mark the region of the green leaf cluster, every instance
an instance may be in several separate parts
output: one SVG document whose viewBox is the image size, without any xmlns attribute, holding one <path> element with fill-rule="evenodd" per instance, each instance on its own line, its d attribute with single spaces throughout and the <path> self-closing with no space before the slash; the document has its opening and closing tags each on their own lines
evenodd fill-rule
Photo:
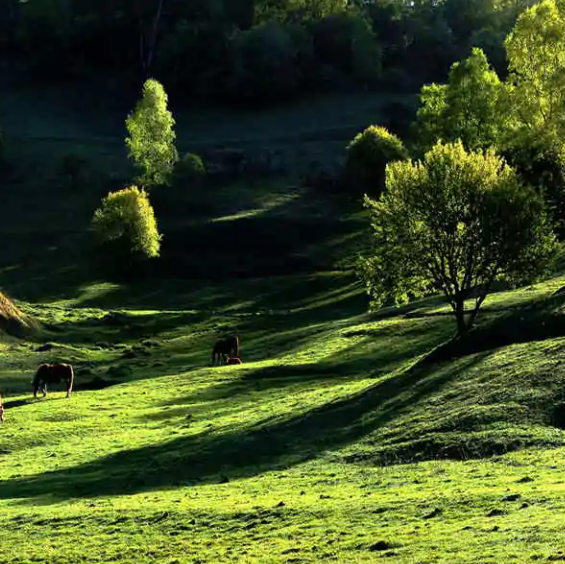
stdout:
<svg viewBox="0 0 565 564">
<path fill-rule="evenodd" d="M 532 280 L 541 276 L 549 264 L 555 249 L 555 239 L 547 219 L 542 198 L 532 189 L 523 184 L 514 170 L 492 151 L 467 151 L 459 140 L 455 143 L 439 143 L 424 156 L 423 160 L 390 163 L 386 169 L 386 190 L 378 202 L 366 197 L 365 204 L 370 211 L 374 246 L 371 256 L 361 260 L 361 273 L 375 306 L 406 303 L 409 298 L 440 290 L 445 294 L 456 315 L 459 333 L 464 332 L 473 322 L 494 281 L 501 278 L 511 281 Z M 467 316 L 465 312 L 465 301 L 474 298 L 474 306 Z"/>
<path fill-rule="evenodd" d="M 101 242 L 111 244 L 117 242 L 131 254 L 143 258 L 154 258 L 159 256 L 161 238 L 158 229 L 154 212 L 146 192 L 135 186 L 131 186 L 118 191 L 110 193 L 102 200 L 101 207 L 95 211 L 92 223 L 93 227 Z"/>
<path fill-rule="evenodd" d="M 407 159 L 409 155 L 407 150 L 400 138 L 390 132 L 384 127 L 372 125 L 356 136 L 347 146 L 346 171 L 348 182 L 356 187 L 373 195 L 378 196 L 384 188 L 385 168 L 387 163 L 399 160 Z"/>
<path fill-rule="evenodd" d="M 200 156 L 192 153 L 187 153 L 175 164 L 172 186 L 184 187 L 187 185 L 200 183 L 206 174 L 206 168 L 204 162 Z"/>
<path fill-rule="evenodd" d="M 508 81 L 510 90 L 510 108 L 516 123 L 515 133 L 525 138 L 527 142 L 541 143 L 545 145 L 562 151 L 565 131 L 565 3 L 561 1 L 544 0 L 521 13 L 514 29 L 505 41 L 510 73 Z"/>
<path fill-rule="evenodd" d="M 133 161 L 138 173 L 135 182 L 144 187 L 168 184 L 176 162 L 178 158 L 175 142 L 176 135 L 173 128 L 175 121 L 171 113 L 167 108 L 168 97 L 162 85 L 154 79 L 149 79 L 144 83 L 142 98 L 126 120 L 126 127 L 129 135 L 126 139 L 126 144 L 129 156 Z"/>
<path fill-rule="evenodd" d="M 423 87 L 420 96 L 422 105 L 417 114 L 416 130 L 419 147 L 425 151 L 431 148 L 437 140 L 450 141 L 461 140 L 467 149 L 476 149 L 497 146 L 502 133 L 507 126 L 506 95 L 505 87 L 495 72 L 490 66 L 486 56 L 481 49 L 475 48 L 469 58 L 452 66 L 447 84 L 432 84 Z"/>
</svg>

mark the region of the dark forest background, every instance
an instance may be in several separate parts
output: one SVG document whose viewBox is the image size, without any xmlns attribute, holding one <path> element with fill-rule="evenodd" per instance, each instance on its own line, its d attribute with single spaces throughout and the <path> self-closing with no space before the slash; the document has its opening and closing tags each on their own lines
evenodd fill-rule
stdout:
<svg viewBox="0 0 565 564">
<path fill-rule="evenodd" d="M 523 9 L 534 2 L 529 0 L 105 0 L 0 0 L 0 50 L 3 75 L 38 84 L 104 79 L 114 85 L 117 96 L 139 91 L 140 82 L 150 75 L 162 82 L 178 104 L 203 101 L 232 106 L 266 105 L 290 101 L 310 93 L 363 89 L 416 92 L 423 83 L 444 80 L 451 64 L 468 56 L 473 46 L 481 47 L 500 76 L 504 78 L 506 65 L 503 41 Z"/>
</svg>

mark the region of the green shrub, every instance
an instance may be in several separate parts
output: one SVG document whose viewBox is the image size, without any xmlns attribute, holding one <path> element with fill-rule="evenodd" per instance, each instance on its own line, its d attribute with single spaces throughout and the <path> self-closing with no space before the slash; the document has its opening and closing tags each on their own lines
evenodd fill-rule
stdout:
<svg viewBox="0 0 565 564">
<path fill-rule="evenodd" d="M 101 207 L 95 211 L 92 223 L 97 236 L 104 247 L 109 248 L 121 255 L 141 259 L 153 258 L 159 256 L 161 236 L 158 231 L 154 211 L 149 201 L 147 193 L 132 186 L 109 194 L 102 201 Z"/>
<path fill-rule="evenodd" d="M 191 184 L 200 183 L 206 174 L 206 168 L 201 157 L 192 153 L 188 153 L 176 163 L 173 175 L 173 184 L 179 187 Z"/>
<path fill-rule="evenodd" d="M 376 197 L 384 190 L 386 165 L 390 162 L 407 159 L 409 155 L 402 141 L 396 136 L 383 127 L 372 125 L 356 136 L 347 147 L 346 172 L 346 181 L 350 189 L 363 191 Z"/>
</svg>

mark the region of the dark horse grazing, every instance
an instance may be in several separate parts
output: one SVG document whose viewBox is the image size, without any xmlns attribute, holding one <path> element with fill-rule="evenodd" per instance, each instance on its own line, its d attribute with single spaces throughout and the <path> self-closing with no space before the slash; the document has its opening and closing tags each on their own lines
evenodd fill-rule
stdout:
<svg viewBox="0 0 565 564">
<path fill-rule="evenodd" d="M 72 367 L 70 364 L 58 363 L 52 364 L 44 364 L 40 365 L 35 375 L 33 380 L 34 398 L 36 398 L 39 390 L 43 393 L 44 398 L 47 394 L 47 384 L 55 384 L 62 381 L 65 383 L 67 395 L 66 397 L 70 397 L 72 390 L 74 378 L 74 372 Z"/>
<path fill-rule="evenodd" d="M 219 364 L 226 363 L 229 357 L 240 357 L 240 338 L 236 335 L 232 335 L 219 340 L 215 344 L 212 350 L 212 366 Z"/>
</svg>

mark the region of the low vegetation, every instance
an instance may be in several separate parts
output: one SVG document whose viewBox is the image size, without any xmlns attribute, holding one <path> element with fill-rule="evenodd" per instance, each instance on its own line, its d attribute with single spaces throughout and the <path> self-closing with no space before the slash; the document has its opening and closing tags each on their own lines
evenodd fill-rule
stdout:
<svg viewBox="0 0 565 564">
<path fill-rule="evenodd" d="M 385 170 L 388 163 L 407 159 L 409 154 L 402 141 L 395 135 L 390 133 L 386 128 L 378 126 L 370 126 L 351 141 L 346 149 L 346 180 L 348 188 L 352 192 L 356 190 L 360 193 L 368 193 L 373 197 L 378 197 L 385 190 Z"/>
</svg>

